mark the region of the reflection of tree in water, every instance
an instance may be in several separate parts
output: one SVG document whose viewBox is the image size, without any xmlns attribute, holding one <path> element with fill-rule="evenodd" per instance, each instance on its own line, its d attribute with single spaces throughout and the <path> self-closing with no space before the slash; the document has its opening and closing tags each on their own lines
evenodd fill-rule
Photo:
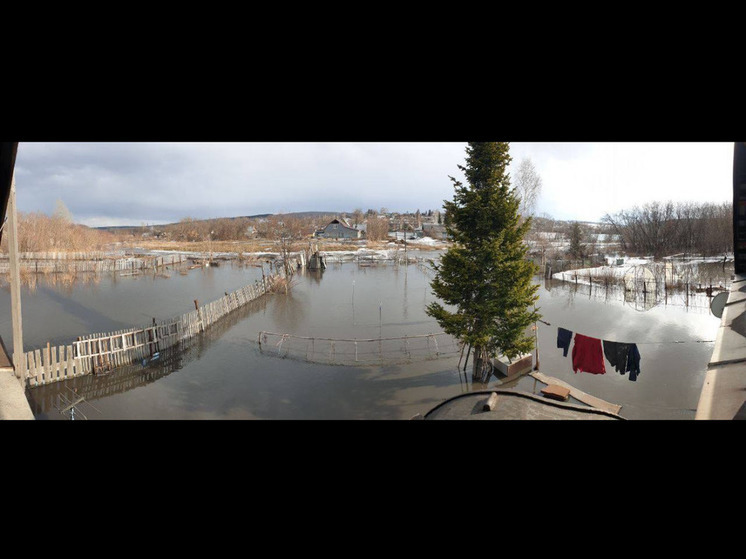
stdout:
<svg viewBox="0 0 746 559">
<path fill-rule="evenodd" d="M 575 296 L 585 296 L 591 299 L 601 300 L 606 303 L 615 302 L 620 302 L 640 312 L 645 312 L 659 306 L 683 307 L 691 311 L 709 312 L 709 299 L 702 293 L 696 294 L 693 289 L 687 292 L 686 285 L 682 288 L 669 286 L 666 290 L 662 285 L 656 289 L 625 289 L 624 285 L 611 284 L 607 285 L 601 284 L 577 284 L 554 279 L 545 281 L 545 288 L 548 284 L 547 291 L 553 298 L 566 297 L 566 308 L 573 308 Z"/>
<path fill-rule="evenodd" d="M 302 300 L 294 296 L 292 289 L 287 293 L 277 293 L 272 296 L 271 315 L 275 325 L 282 331 L 290 332 L 294 331 L 305 315 L 306 307 Z"/>
<path fill-rule="evenodd" d="M 54 287 L 58 291 L 71 296 L 76 286 L 83 285 L 90 288 L 95 288 L 100 283 L 103 273 L 89 272 L 66 271 L 43 273 L 37 273 L 30 271 L 25 268 L 21 268 L 19 275 L 21 286 L 26 289 L 32 294 L 36 292 L 39 287 Z M 0 277 L 0 285 L 5 291 L 10 291 L 9 275 L 4 275 Z"/>
<path fill-rule="evenodd" d="M 312 270 L 305 268 L 299 271 L 299 275 L 306 277 L 318 284 L 320 283 L 323 276 L 324 269 Z"/>
<path fill-rule="evenodd" d="M 139 362 L 117 368 L 114 372 L 104 375 L 90 374 L 63 381 L 28 389 L 26 393 L 31 409 L 35 416 L 56 411 L 62 394 L 72 389 L 80 396 L 91 401 L 121 393 L 150 384 L 185 367 L 188 363 L 199 360 L 204 353 L 231 328 L 252 314 L 266 307 L 266 297 L 262 297 L 229 314 L 214 324 L 204 332 L 160 352 L 158 358 L 145 363 Z"/>
</svg>

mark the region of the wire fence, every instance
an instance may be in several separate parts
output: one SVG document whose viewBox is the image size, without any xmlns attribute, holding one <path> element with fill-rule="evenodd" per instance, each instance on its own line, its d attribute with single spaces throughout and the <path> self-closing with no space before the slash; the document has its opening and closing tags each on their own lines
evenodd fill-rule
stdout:
<svg viewBox="0 0 746 559">
<path fill-rule="evenodd" d="M 277 357 L 294 359 L 317 363 L 354 366 L 355 365 L 370 365 L 393 364 L 450 357 L 458 354 L 461 350 L 461 344 L 454 338 L 444 332 L 409 336 L 365 339 L 310 337 L 262 331 L 258 340 L 260 349 L 263 353 Z"/>
</svg>

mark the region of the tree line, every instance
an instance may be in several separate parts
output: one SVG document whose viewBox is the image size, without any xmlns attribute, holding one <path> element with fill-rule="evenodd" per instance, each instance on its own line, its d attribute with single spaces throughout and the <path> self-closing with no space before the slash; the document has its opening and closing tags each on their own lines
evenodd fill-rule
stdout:
<svg viewBox="0 0 746 559">
<path fill-rule="evenodd" d="M 17 216 L 18 240 L 18 251 L 23 252 L 68 251 L 82 251 L 97 250 L 117 240 L 116 236 L 110 232 L 94 229 L 74 223 L 70 212 L 62 202 L 58 201 L 55 210 L 51 216 L 40 212 L 18 212 Z M 3 253 L 8 254 L 8 235 L 3 235 L 0 249 Z"/>
<path fill-rule="evenodd" d="M 364 213 L 359 208 L 349 213 L 320 215 L 274 214 L 259 218 L 244 217 L 201 219 L 186 217 L 176 223 L 152 227 L 142 227 L 132 230 L 134 235 L 145 233 L 165 234 L 171 240 L 190 242 L 207 241 L 226 241 L 243 240 L 247 238 L 257 238 L 278 241 L 285 239 L 301 239 L 310 237 L 316 231 L 324 228 L 329 222 L 338 217 L 344 218 L 353 227 L 365 224 L 365 238 L 369 240 L 386 240 L 391 228 L 419 225 L 421 221 L 419 209 L 411 217 L 412 223 L 406 223 L 402 217 L 392 222 L 385 208 L 381 208 L 381 213 L 371 209 Z M 431 216 L 433 211 L 428 211 L 425 215 Z"/>
<path fill-rule="evenodd" d="M 718 255 L 733 251 L 733 216 L 732 203 L 727 202 L 719 203 L 669 202 L 652 202 L 613 214 L 606 214 L 602 220 L 607 232 L 617 235 L 621 250 L 631 254 L 641 254 L 652 255 L 656 258 L 672 254 L 699 255 L 707 256 Z"/>
</svg>

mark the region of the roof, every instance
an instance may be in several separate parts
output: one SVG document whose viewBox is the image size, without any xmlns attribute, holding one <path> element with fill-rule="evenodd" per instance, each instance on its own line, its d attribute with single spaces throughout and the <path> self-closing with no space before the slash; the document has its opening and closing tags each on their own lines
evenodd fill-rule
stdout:
<svg viewBox="0 0 746 559">
<path fill-rule="evenodd" d="M 521 391 L 504 389 L 477 391 L 459 395 L 449 399 L 434 407 L 424 415 L 424 419 L 449 420 L 623 420 L 624 418 L 616 414 L 593 407 L 563 402 Z M 497 395 L 494 406 L 485 412 L 484 408 L 493 393 Z"/>
<path fill-rule="evenodd" d="M 12 181 L 18 144 L 17 142 L 0 142 L 0 225 L 4 224 Z M 0 229 L 0 240 L 2 240 L 2 229 Z"/>
<path fill-rule="evenodd" d="M 334 220 L 330 221 L 328 225 L 334 224 L 336 223 L 341 225 L 346 228 L 353 230 L 357 230 L 356 229 L 352 227 L 342 218 L 335 218 Z"/>
</svg>

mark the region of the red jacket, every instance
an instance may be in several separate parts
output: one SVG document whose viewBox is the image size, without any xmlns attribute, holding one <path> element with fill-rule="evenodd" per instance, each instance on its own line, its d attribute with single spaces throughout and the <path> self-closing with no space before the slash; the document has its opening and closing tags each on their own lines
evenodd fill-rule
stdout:
<svg viewBox="0 0 746 559">
<path fill-rule="evenodd" d="M 578 371 L 596 374 L 605 374 L 605 369 L 604 358 L 601 340 L 576 333 L 572 353 L 573 370 L 576 374 Z"/>
</svg>

